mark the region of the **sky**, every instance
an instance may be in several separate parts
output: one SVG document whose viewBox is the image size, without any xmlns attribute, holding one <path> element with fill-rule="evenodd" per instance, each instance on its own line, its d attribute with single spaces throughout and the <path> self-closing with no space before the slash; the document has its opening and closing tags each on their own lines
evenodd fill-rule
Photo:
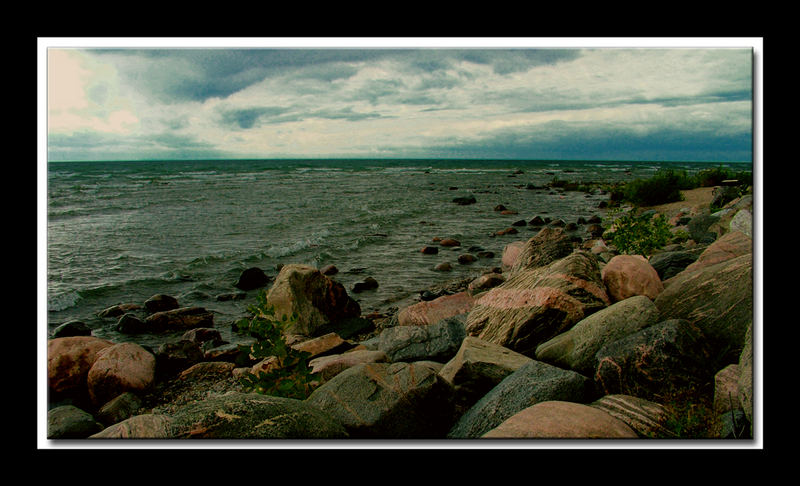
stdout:
<svg viewBox="0 0 800 486">
<path fill-rule="evenodd" d="M 582 39 L 452 39 L 359 39 L 355 42 L 338 39 L 131 39 L 40 39 L 40 106 L 47 161 L 96 160 L 303 158 L 417 158 L 734 161 L 753 161 L 754 113 L 754 75 L 760 59 L 751 39 L 718 40 L 626 39 L 620 43 Z"/>
</svg>

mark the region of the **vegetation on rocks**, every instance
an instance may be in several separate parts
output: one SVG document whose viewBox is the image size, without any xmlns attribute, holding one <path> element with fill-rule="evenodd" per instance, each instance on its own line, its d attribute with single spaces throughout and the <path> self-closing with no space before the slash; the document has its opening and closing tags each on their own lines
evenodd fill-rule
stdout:
<svg viewBox="0 0 800 486">
<path fill-rule="evenodd" d="M 295 323 L 296 315 L 276 317 L 274 307 L 268 305 L 265 291 L 258 294 L 258 303 L 247 308 L 253 317 L 239 320 L 235 324 L 236 331 L 242 334 L 246 334 L 256 339 L 252 345 L 240 345 L 239 365 L 250 359 L 262 359 L 273 358 L 276 364 L 265 371 L 261 370 L 243 373 L 240 380 L 246 391 L 289 398 L 304 399 L 310 394 L 316 378 L 308 364 L 311 353 L 293 348 L 286 341 L 286 331 Z"/>
</svg>

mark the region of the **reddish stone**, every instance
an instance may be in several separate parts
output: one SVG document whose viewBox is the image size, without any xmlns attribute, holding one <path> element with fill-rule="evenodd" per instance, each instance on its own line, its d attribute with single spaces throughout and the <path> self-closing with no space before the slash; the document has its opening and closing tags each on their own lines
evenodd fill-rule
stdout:
<svg viewBox="0 0 800 486">
<path fill-rule="evenodd" d="M 47 360 L 48 385 L 51 390 L 58 393 L 64 393 L 85 390 L 87 374 L 96 360 L 98 352 L 113 345 L 113 342 L 95 337 L 89 336 L 72 336 L 52 339 L 48 341 Z"/>
<path fill-rule="evenodd" d="M 430 301 L 421 302 L 407 307 L 401 310 L 398 315 L 398 325 L 427 325 L 434 324 L 445 318 L 451 317 L 469 312 L 474 303 L 473 297 L 467 292 L 460 292 L 455 294 L 443 296 Z"/>
<path fill-rule="evenodd" d="M 621 301 L 633 296 L 642 295 L 646 296 L 653 300 L 663 291 L 664 287 L 657 272 L 643 256 L 637 255 L 617 255 L 610 260 L 601 271 L 601 275 L 609 295 L 613 301 Z"/>
</svg>

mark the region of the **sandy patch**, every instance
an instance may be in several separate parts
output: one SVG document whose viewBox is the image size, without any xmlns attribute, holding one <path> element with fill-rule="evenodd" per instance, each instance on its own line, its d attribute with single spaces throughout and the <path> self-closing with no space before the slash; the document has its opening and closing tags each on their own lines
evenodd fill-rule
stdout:
<svg viewBox="0 0 800 486">
<path fill-rule="evenodd" d="M 702 187 L 694 189 L 680 191 L 685 198 L 681 201 L 660 205 L 643 207 L 643 211 L 653 209 L 664 215 L 669 219 L 676 215 L 684 208 L 691 208 L 695 212 L 700 209 L 708 208 L 713 198 L 712 193 L 715 187 Z"/>
</svg>

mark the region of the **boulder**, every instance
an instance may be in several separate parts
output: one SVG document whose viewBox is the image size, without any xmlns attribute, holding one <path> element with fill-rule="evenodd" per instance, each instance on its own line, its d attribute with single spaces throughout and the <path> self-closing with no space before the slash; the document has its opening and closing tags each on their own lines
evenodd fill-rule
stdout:
<svg viewBox="0 0 800 486">
<path fill-rule="evenodd" d="M 740 232 L 751 238 L 753 235 L 753 217 L 749 210 L 744 209 L 736 212 L 729 224 L 729 231 L 734 232 Z"/>
<path fill-rule="evenodd" d="M 352 286 L 352 292 L 359 293 L 363 291 L 372 290 L 378 288 L 379 284 L 376 279 L 371 277 L 367 277 L 361 282 L 357 282 Z"/>
<path fill-rule="evenodd" d="M 399 326 L 423 326 L 433 324 L 443 319 L 468 313 L 473 307 L 475 300 L 469 292 L 464 291 L 449 295 L 443 295 L 432 300 L 420 302 L 406 307 L 402 309 L 398 312 L 397 321 Z"/>
<path fill-rule="evenodd" d="M 421 253 L 430 255 L 434 254 L 438 254 L 439 249 L 435 246 L 424 246 L 420 251 Z"/>
<path fill-rule="evenodd" d="M 169 342 L 161 344 L 155 353 L 157 370 L 160 377 L 167 377 L 175 375 L 192 366 L 204 360 L 204 354 L 199 343 L 189 340 L 182 339 L 174 342 Z"/>
<path fill-rule="evenodd" d="M 194 328 L 187 331 L 181 336 L 180 340 L 188 340 L 193 342 L 202 344 L 205 343 L 210 342 L 218 346 L 224 344 L 220 331 L 214 328 Z"/>
<path fill-rule="evenodd" d="M 536 359 L 567 369 L 571 369 L 591 377 L 595 369 L 595 355 L 602 346 L 615 341 L 655 323 L 659 320 L 659 310 L 647 296 L 633 296 L 604 308 L 585 318 L 567 331 L 538 346 L 536 350 Z"/>
<path fill-rule="evenodd" d="M 584 318 L 610 304 L 603 285 L 596 259 L 589 252 L 577 251 L 546 266 L 530 270 L 520 270 L 500 285 L 491 289 L 477 299 L 467 318 L 467 334 L 503 346 L 531 357 L 538 345 L 567 330 Z"/>
<path fill-rule="evenodd" d="M 549 226 L 544 228 L 532 238 L 525 242 L 525 245 L 511 270 L 511 275 L 524 269 L 531 270 L 548 265 L 572 253 L 572 241 L 564 230 L 556 227 Z"/>
<path fill-rule="evenodd" d="M 47 373 L 49 390 L 57 395 L 77 393 L 82 393 L 86 391 L 86 382 L 89 371 L 96 360 L 99 351 L 114 345 L 114 342 L 90 336 L 72 336 L 52 339 L 48 341 L 47 352 Z"/>
<path fill-rule="evenodd" d="M 690 238 L 696 242 L 702 244 L 707 244 L 711 243 L 716 239 L 717 235 L 716 233 L 709 231 L 709 228 L 719 220 L 721 216 L 717 215 L 711 214 L 708 209 L 704 209 L 703 211 L 693 217 L 686 226 L 689 233 Z"/>
<path fill-rule="evenodd" d="M 152 313 L 176 309 L 180 307 L 177 298 L 164 294 L 155 294 L 144 302 L 144 306 L 147 312 Z"/>
<path fill-rule="evenodd" d="M 501 284 L 505 281 L 505 277 L 499 273 L 488 273 L 482 275 L 469 283 L 468 286 L 468 291 L 473 295 L 480 292 L 497 286 Z"/>
<path fill-rule="evenodd" d="M 141 415 L 136 415 L 110 426 L 95 434 L 89 437 L 89 439 L 167 439 L 172 438 L 170 434 L 169 425 L 172 419 L 166 415 L 158 414 L 143 414 Z"/>
<path fill-rule="evenodd" d="M 379 336 L 378 349 L 386 354 L 390 361 L 412 361 L 427 360 L 445 363 L 455 355 L 466 335 L 463 319 L 458 317 L 451 317 L 440 320 L 436 323 L 423 326 L 395 326 L 383 330 Z"/>
<path fill-rule="evenodd" d="M 666 251 L 652 255 L 649 259 L 649 263 L 656 271 L 662 282 L 676 275 L 685 269 L 689 265 L 695 262 L 699 258 L 699 253 L 690 251 L 684 251 L 678 250 L 676 251 Z"/>
<path fill-rule="evenodd" d="M 716 362 L 722 365 L 737 361 L 744 345 L 745 337 L 748 327 L 752 325 L 753 313 L 753 280 L 752 253 L 744 255 L 691 272 L 684 271 L 672 278 L 670 283 L 654 301 L 664 319 L 685 319 L 697 325 L 710 342 L 715 351 Z"/>
<path fill-rule="evenodd" d="M 452 267 L 450 263 L 444 262 L 443 263 L 437 264 L 434 268 L 435 271 L 444 271 L 444 272 L 448 271 L 452 271 Z"/>
<path fill-rule="evenodd" d="M 586 377 L 572 371 L 566 370 L 535 360 L 530 360 L 507 376 L 463 414 L 446 436 L 452 439 L 461 439 L 478 438 L 518 412 L 537 403 L 552 400 L 559 400 L 584 403 L 594 399 L 596 394 L 593 382 Z"/>
<path fill-rule="evenodd" d="M 155 356 L 136 343 L 129 342 L 112 345 L 102 350 L 89 371 L 87 377 L 87 383 L 90 397 L 95 404 L 100 405 L 127 391 L 135 393 L 147 391 L 154 382 L 155 376 L 156 360 Z"/>
<path fill-rule="evenodd" d="M 143 404 L 142 400 L 135 394 L 130 392 L 124 392 L 102 406 L 97 413 L 97 419 L 107 427 L 136 415 Z"/>
<path fill-rule="evenodd" d="M 70 321 L 57 326 L 52 332 L 51 337 L 53 338 L 77 336 L 90 336 L 92 332 L 88 325 L 81 321 Z"/>
<path fill-rule="evenodd" d="M 470 194 L 470 195 L 461 196 L 453 198 L 452 201 L 453 202 L 459 205 L 466 205 L 475 204 L 477 201 L 475 197 L 475 196 Z"/>
<path fill-rule="evenodd" d="M 751 425 L 750 432 L 752 438 L 753 432 L 752 425 L 754 421 L 753 418 L 753 348 L 752 323 L 747 329 L 743 347 L 738 364 L 739 366 L 738 393 L 741 405 L 747 419 Z"/>
<path fill-rule="evenodd" d="M 332 263 L 321 268 L 320 271 L 322 274 L 328 276 L 337 274 L 339 272 L 338 268 L 334 265 Z"/>
<path fill-rule="evenodd" d="M 709 266 L 735 258 L 739 256 L 752 253 L 753 245 L 752 239 L 743 233 L 738 231 L 733 231 L 727 233 L 709 245 L 699 256 L 695 261 L 687 266 L 684 270 L 686 272 L 693 272 Z"/>
<path fill-rule="evenodd" d="M 298 318 L 286 332 L 310 336 L 314 336 L 324 326 L 349 318 L 360 316 L 360 305 L 348 296 L 347 292 L 341 284 L 330 279 L 312 266 L 297 264 L 289 264 L 283 266 L 266 296 L 267 305 L 274 306 L 276 317 L 289 316 L 296 312 Z"/>
<path fill-rule="evenodd" d="M 131 313 L 124 313 L 118 320 L 115 329 L 122 334 L 137 334 L 146 332 L 150 329 L 148 325 L 137 316 Z"/>
<path fill-rule="evenodd" d="M 269 282 L 270 278 L 266 275 L 262 269 L 255 267 L 251 267 L 242 271 L 234 286 L 242 290 L 254 290 L 263 287 Z"/>
<path fill-rule="evenodd" d="M 458 240 L 451 238 L 445 238 L 439 241 L 440 246 L 447 247 L 457 247 L 461 246 L 461 244 Z"/>
<path fill-rule="evenodd" d="M 590 404 L 590 406 L 600 409 L 625 423 L 635 431 L 640 438 L 671 439 L 676 438 L 676 434 L 665 426 L 671 419 L 670 412 L 660 404 L 629 395 L 615 394 L 604 396 Z"/>
<path fill-rule="evenodd" d="M 512 438 L 516 439 L 525 438 L 550 439 L 629 439 L 638 438 L 636 432 L 623 422 L 600 409 L 583 404 L 561 401 L 547 401 L 536 404 L 521 411 L 510 417 L 493 429 L 485 433 L 482 437 L 487 439 Z"/>
<path fill-rule="evenodd" d="M 47 412 L 47 439 L 84 439 L 102 430 L 104 425 L 96 421 L 91 414 L 73 405 L 63 405 L 52 409 Z"/>
<path fill-rule="evenodd" d="M 458 256 L 458 263 L 463 265 L 473 263 L 477 261 L 477 257 L 471 254 L 462 254 Z"/>
<path fill-rule="evenodd" d="M 213 314 L 202 307 L 184 307 L 166 311 L 157 312 L 150 315 L 144 321 L 145 327 L 148 332 L 183 331 L 195 328 L 199 328 L 214 327 Z"/>
<path fill-rule="evenodd" d="M 318 375 L 319 379 L 323 382 L 327 381 L 347 369 L 360 364 L 371 363 L 380 363 L 389 362 L 388 356 L 382 350 L 375 350 L 361 349 L 347 352 L 340 354 L 323 356 L 309 360 L 309 366 L 314 374 Z"/>
<path fill-rule="evenodd" d="M 710 351 L 704 336 L 698 327 L 685 320 L 670 319 L 650 326 L 612 343 L 604 345 L 596 354 L 597 365 L 595 379 L 605 394 L 626 394 L 658 402 L 672 396 L 676 393 L 704 386 L 712 380 L 714 371 L 710 371 Z"/>
<path fill-rule="evenodd" d="M 291 345 L 292 348 L 298 351 L 309 353 L 309 358 L 314 358 L 319 356 L 323 356 L 331 354 L 337 354 L 345 351 L 353 346 L 335 333 L 327 333 L 327 334 L 310 339 Z"/>
<path fill-rule="evenodd" d="M 507 244 L 504 248 L 501 258 L 501 267 L 503 271 L 508 271 L 515 265 L 526 243 L 525 241 L 516 241 Z"/>
<path fill-rule="evenodd" d="M 411 363 L 376 363 L 360 364 L 343 371 L 319 387 L 306 399 L 307 403 L 332 416 L 344 426 L 351 438 L 360 439 L 442 439 L 451 425 L 453 412 L 452 387 L 438 373 L 440 367 L 424 361 Z"/>
<path fill-rule="evenodd" d="M 444 365 L 438 373 L 454 387 L 454 399 L 457 407 L 463 412 L 474 404 L 506 377 L 531 360 L 530 358 L 498 345 L 483 341 L 475 337 L 467 336 L 463 340 L 459 349 L 454 357 Z"/>
<path fill-rule="evenodd" d="M 122 316 L 123 314 L 141 309 L 141 306 L 138 304 L 129 303 L 125 304 L 118 304 L 107 308 L 99 312 L 98 316 L 102 318 L 110 318 Z"/>
<path fill-rule="evenodd" d="M 632 296 L 643 295 L 653 300 L 665 289 L 657 272 L 643 256 L 637 255 L 616 255 L 602 269 L 601 276 L 611 300 L 615 302 L 624 300 Z"/>
<path fill-rule="evenodd" d="M 718 372 L 714 377 L 714 387 L 713 410 L 716 415 L 721 415 L 730 411 L 742 409 L 741 401 L 739 397 L 739 388 L 738 384 L 741 373 L 741 369 L 737 362 L 727 366 Z"/>
</svg>

